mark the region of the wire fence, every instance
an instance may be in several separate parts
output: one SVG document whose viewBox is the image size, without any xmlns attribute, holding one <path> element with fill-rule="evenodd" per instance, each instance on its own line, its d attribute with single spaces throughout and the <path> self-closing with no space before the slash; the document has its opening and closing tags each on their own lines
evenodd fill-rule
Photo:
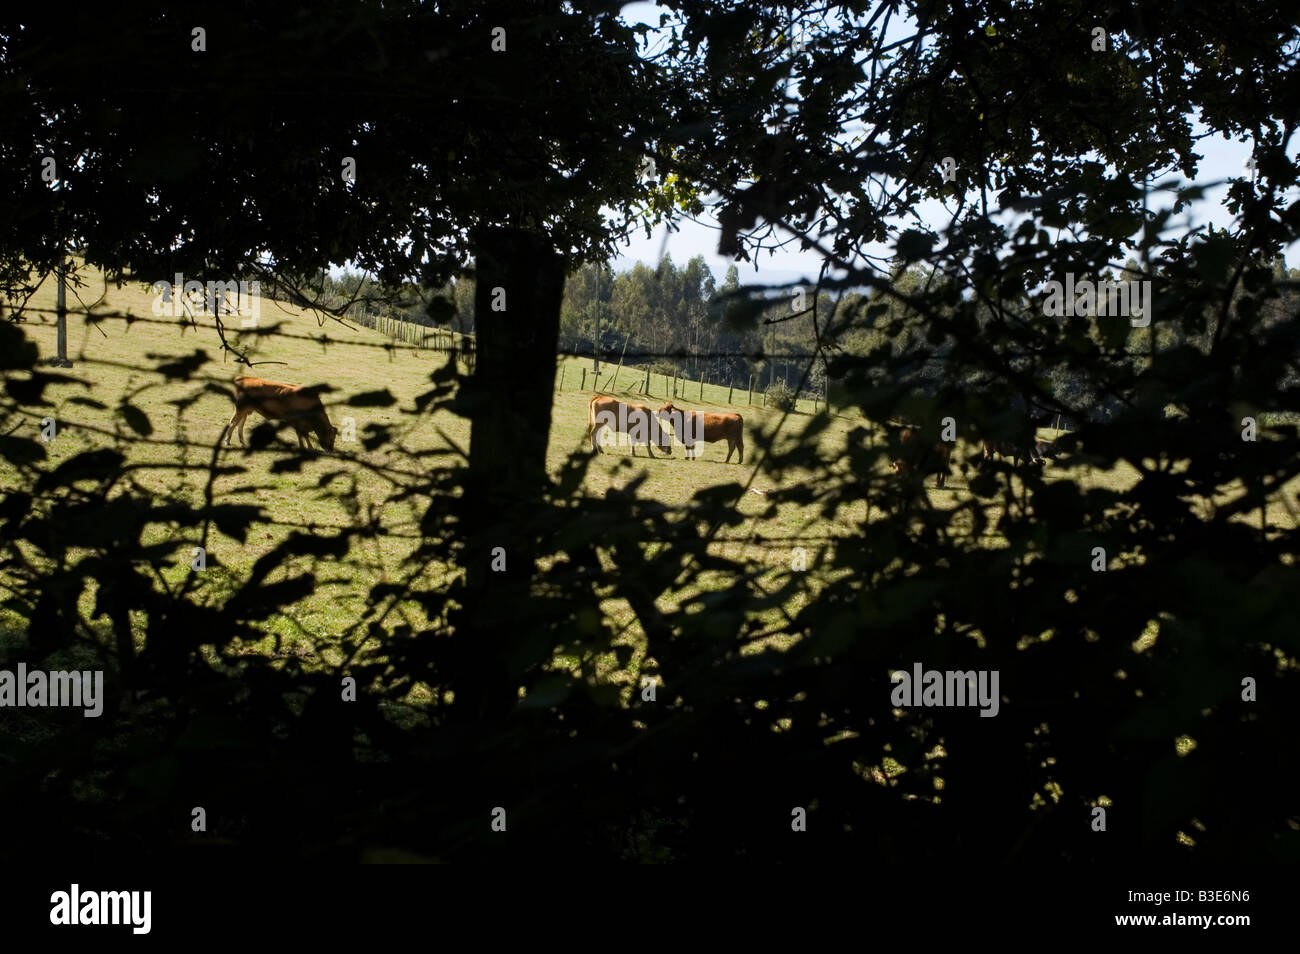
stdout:
<svg viewBox="0 0 1300 954">
<path fill-rule="evenodd" d="M 726 374 L 713 381 L 707 373 L 698 378 L 654 370 L 651 364 L 624 364 L 628 360 L 661 362 L 693 357 L 714 361 L 733 358 L 810 363 L 815 355 L 799 352 L 712 351 L 693 355 L 680 349 L 623 351 L 615 362 L 613 352 L 597 353 L 588 349 L 558 350 L 554 390 L 590 390 L 696 402 L 720 406 L 775 407 L 813 414 L 827 407 L 825 390 L 801 389 L 796 395 L 782 376 L 763 384 L 764 371 L 757 371 L 744 378 Z M 238 335 L 242 341 L 267 337 L 312 342 L 326 346 L 337 344 L 402 353 L 454 354 L 467 373 L 475 373 L 477 354 L 477 335 L 385 316 L 364 316 L 359 320 L 339 319 L 341 328 L 364 327 L 374 331 L 386 341 L 358 341 L 353 338 L 332 337 L 327 330 L 314 335 L 285 329 L 283 324 L 300 320 L 286 310 L 281 316 L 263 320 L 255 327 L 242 326 L 232 313 L 220 327 Z M 88 328 L 112 320 L 176 327 L 178 320 L 114 310 L 68 311 L 69 321 L 79 316 Z M 198 311 L 186 311 L 179 323 L 196 328 L 221 317 Z M 27 305 L 18 317 L 38 316 L 43 324 L 56 315 L 56 309 Z M 794 403 L 784 405 L 773 403 L 773 386 L 790 393 Z"/>
</svg>

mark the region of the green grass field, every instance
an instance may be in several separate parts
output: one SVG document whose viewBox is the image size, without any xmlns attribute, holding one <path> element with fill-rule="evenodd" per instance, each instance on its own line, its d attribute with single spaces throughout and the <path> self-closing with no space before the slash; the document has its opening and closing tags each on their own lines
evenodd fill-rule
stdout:
<svg viewBox="0 0 1300 954">
<path fill-rule="evenodd" d="M 328 384 L 333 390 L 324 398 L 335 426 L 355 427 L 356 441 L 338 443 L 334 452 L 307 459 L 299 471 L 278 471 L 275 462 L 300 455 L 291 429 L 282 426 L 275 446 L 251 453 L 236 446 L 221 452 L 221 463 L 239 463 L 247 472 L 216 479 L 214 500 L 256 505 L 264 515 L 245 543 L 218 533 L 210 540 L 207 586 L 239 577 L 297 526 L 342 527 L 380 506 L 383 533 L 366 540 L 367 551 L 332 579 L 324 573 L 316 592 L 267 621 L 268 638 L 248 651 L 312 653 L 334 665 L 348 655 L 370 583 L 410 577 L 409 556 L 419 541 L 420 501 L 389 499 L 417 454 L 463 453 L 469 448 L 469 422 L 447 411 L 417 412 L 413 402 L 445 355 L 396 343 L 379 332 L 316 317 L 272 300 L 263 301 L 257 333 L 228 328 L 229 340 L 255 363 L 251 371 L 222 353 L 213 318 L 200 316 L 196 323 L 151 314 L 153 294 L 145 285 L 106 289 L 94 275 L 88 286 L 69 296 L 68 353 L 75 363 L 66 381 L 48 391 L 53 408 L 33 409 L 23 427 L 35 433 L 46 416 L 58 419 L 58 436 L 47 448 L 53 465 L 93 446 L 125 445 L 131 469 L 123 485 L 198 502 L 203 496 L 214 447 L 234 408 L 226 391 L 232 378 L 245 373 L 300 385 Z M 708 445 L 698 460 L 686 460 L 679 444 L 670 458 L 633 456 L 625 441 L 593 460 L 583 490 L 594 496 L 644 475 L 639 494 L 681 508 L 702 488 L 738 481 L 757 492 L 742 494 L 737 507 L 745 520 L 714 543 L 719 552 L 777 577 L 789 570 L 794 546 L 806 547 L 810 572 L 817 573 L 818 538 L 844 537 L 869 516 L 867 502 L 828 521 L 817 506 L 770 502 L 764 494 L 805 480 L 807 473 L 780 465 L 783 452 L 797 443 L 812 417 L 807 406 L 790 415 L 749 403 L 743 390 L 726 406 L 727 388 L 696 383 L 680 382 L 675 404 L 706 410 L 739 410 L 746 422 L 746 462 L 725 464 L 726 443 Z M 586 433 L 591 385 L 589 360 L 564 359 L 558 367 L 547 462 L 554 475 L 572 454 L 590 454 Z M 651 374 L 649 395 L 643 394 L 645 371 L 604 365 L 599 386 L 609 394 L 658 406 L 666 399 L 673 382 Z M 36 294 L 24 328 L 45 357 L 55 354 L 52 281 Z M 1137 477 L 1130 467 L 1102 473 L 1049 465 L 1046 477 L 1121 490 Z M 860 416 L 835 414 L 815 439 L 824 458 L 836 459 L 850 429 L 864 425 Z M 962 464 L 974 449 L 959 446 L 946 490 L 927 489 L 932 505 L 945 508 L 969 496 Z M 209 358 L 186 380 L 170 380 L 156 368 L 200 352 Z M 391 407 L 347 407 L 347 398 L 386 387 L 399 401 Z M 630 608 L 611 598 L 604 609 L 617 628 L 636 627 Z M 366 449 L 363 445 L 372 425 L 393 424 L 395 441 Z M 143 436 L 129 423 L 124 402 L 146 412 L 151 432 Z M 1268 517 L 1275 526 L 1293 526 L 1282 501 L 1272 502 Z M 776 433 L 767 467 L 755 432 Z M 84 303 L 94 302 L 93 314 L 122 313 L 148 321 L 106 316 L 87 321 Z M 173 583 L 189 572 L 189 565 L 164 568 L 162 576 Z M 455 568 L 430 566 L 419 569 L 433 581 Z M 340 470 L 356 483 L 347 493 L 336 493 Z M 4 463 L 0 486 L 11 486 L 17 475 Z M 401 607 L 406 619 L 420 623 L 418 607 Z M 249 436 L 261 420 L 253 416 L 245 430 Z M 707 576 L 692 583 L 692 588 L 708 587 Z"/>
</svg>

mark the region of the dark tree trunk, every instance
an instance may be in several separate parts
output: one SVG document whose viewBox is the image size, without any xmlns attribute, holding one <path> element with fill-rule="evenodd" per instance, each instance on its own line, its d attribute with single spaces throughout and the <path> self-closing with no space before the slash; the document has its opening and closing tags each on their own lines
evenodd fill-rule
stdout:
<svg viewBox="0 0 1300 954">
<path fill-rule="evenodd" d="M 465 718 L 478 719 L 506 714 L 515 703 L 518 677 L 507 665 L 513 649 L 540 621 L 528 619 L 529 591 L 538 542 L 527 526 L 536 514 L 547 484 L 546 460 L 565 262 L 545 237 L 521 230 L 485 227 L 475 234 L 476 283 L 475 290 L 476 366 L 474 376 L 462 385 L 463 405 L 471 419 L 470 462 L 461 513 L 466 551 L 466 587 L 453 638 L 458 642 L 451 678 L 456 692 L 456 709 Z M 504 550 L 505 571 L 493 571 L 494 550 Z M 504 311 L 500 309 L 500 289 L 504 291 Z"/>
</svg>

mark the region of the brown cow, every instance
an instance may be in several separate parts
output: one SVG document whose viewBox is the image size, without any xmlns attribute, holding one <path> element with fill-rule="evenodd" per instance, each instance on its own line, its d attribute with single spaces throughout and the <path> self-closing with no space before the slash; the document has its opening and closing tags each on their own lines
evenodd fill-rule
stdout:
<svg viewBox="0 0 1300 954">
<path fill-rule="evenodd" d="M 634 457 L 636 445 L 644 443 L 650 456 L 654 456 L 651 447 L 652 440 L 666 454 L 671 455 L 671 437 L 664 432 L 655 416 L 647 406 L 636 404 L 627 404 L 607 396 L 596 394 L 591 399 L 589 406 L 589 420 L 588 435 L 594 451 L 601 452 L 597 438 L 598 433 L 607 427 L 618 433 L 628 433 Z"/>
<path fill-rule="evenodd" d="M 322 447 L 333 451 L 337 429 L 331 424 L 318 395 L 299 386 L 284 384 L 251 377 L 242 376 L 234 379 L 236 408 L 233 416 L 223 432 L 224 441 L 227 445 L 237 426 L 240 445 L 244 444 L 243 426 L 248 416 L 254 409 L 267 419 L 287 421 L 295 429 L 301 448 L 311 448 L 308 434 L 315 433 Z"/>
<path fill-rule="evenodd" d="M 936 474 L 936 488 L 943 488 L 950 468 L 951 444 L 943 441 L 929 442 L 916 431 L 910 428 L 904 428 L 900 435 L 901 452 L 902 456 L 891 463 L 891 467 L 894 472 L 906 477 L 913 473 L 917 474 L 922 481 L 930 473 Z"/>
<path fill-rule="evenodd" d="M 738 451 L 738 463 L 743 464 L 743 418 L 737 413 L 705 413 L 677 408 L 669 401 L 656 412 L 658 417 L 669 421 L 678 440 L 685 446 L 687 459 L 692 459 L 691 451 L 697 443 L 727 440 L 728 450 L 725 462 L 729 462 L 733 451 Z"/>
</svg>

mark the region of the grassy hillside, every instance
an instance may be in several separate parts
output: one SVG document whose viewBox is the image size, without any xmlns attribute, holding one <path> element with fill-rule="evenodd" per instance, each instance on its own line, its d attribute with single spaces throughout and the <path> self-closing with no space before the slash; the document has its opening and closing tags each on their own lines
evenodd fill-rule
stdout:
<svg viewBox="0 0 1300 954">
<path fill-rule="evenodd" d="M 197 501 L 207 492 L 209 462 L 232 409 L 228 382 L 246 372 L 288 383 L 329 386 L 324 399 L 334 424 L 355 429 L 356 440 L 339 442 L 334 453 L 310 456 L 299 470 L 283 470 L 282 461 L 301 459 L 291 430 L 282 426 L 274 446 L 260 450 L 222 449 L 218 460 L 240 471 L 216 477 L 212 490 L 214 500 L 258 506 L 262 517 L 245 543 L 217 533 L 210 543 L 205 585 L 219 589 L 232 575 L 239 577 L 297 526 L 341 527 L 380 507 L 384 532 L 368 541 L 368 549 L 307 597 L 268 622 L 268 633 L 284 643 L 263 642 L 256 650 L 296 648 L 338 663 L 345 653 L 342 639 L 363 615 L 366 583 L 425 576 L 431 581 L 458 569 L 434 565 L 415 568 L 407 563 L 420 538 L 421 499 L 391 499 L 415 460 L 430 468 L 469 449 L 469 422 L 448 411 L 418 412 L 413 399 L 430 387 L 430 375 L 447 356 L 397 343 L 379 332 L 313 316 L 276 301 L 263 301 L 257 330 L 227 329 L 229 342 L 252 361 L 251 369 L 223 353 L 213 318 L 183 319 L 152 316 L 153 293 L 144 285 L 105 289 L 94 276 L 71 296 L 67 348 L 74 367 L 48 394 L 53 406 L 31 412 L 23 428 L 39 429 L 42 417 L 55 417 L 59 432 L 47 450 L 55 464 L 91 447 L 118 445 L 130 462 L 121 487 Z M 680 445 L 668 459 L 632 453 L 625 440 L 594 460 L 581 491 L 595 496 L 643 477 L 638 493 L 673 507 L 684 507 L 699 489 L 737 482 L 757 492 L 742 494 L 737 508 L 746 520 L 720 538 L 716 547 L 772 576 L 789 571 L 794 546 L 807 547 L 811 572 L 816 572 L 816 551 L 870 517 L 867 502 L 828 521 L 816 505 L 770 502 L 765 493 L 806 480 L 809 474 L 780 464 L 814 418 L 804 411 L 788 414 L 747 404 L 744 391 L 727 407 L 727 388 L 689 383 L 680 386 L 675 403 L 686 408 L 740 411 L 746 423 L 745 464 L 724 463 L 726 444 L 711 444 L 698 460 L 685 460 Z M 593 382 L 587 359 L 562 359 L 557 370 L 548 458 L 553 475 L 572 454 L 588 454 L 587 413 Z M 644 371 L 602 367 L 601 389 L 656 406 L 665 400 L 672 382 L 654 374 L 646 396 Z M 54 289 L 49 281 L 36 294 L 25 328 L 45 357 L 54 354 Z M 849 431 L 866 423 L 855 416 L 833 416 L 814 439 L 825 459 L 840 453 Z M 1136 474 L 1126 467 L 1104 474 L 1052 466 L 1047 480 L 1073 479 L 1122 491 Z M 959 446 L 948 489 L 927 491 L 934 506 L 947 507 L 969 496 L 962 464 L 974 449 Z M 349 399 L 386 388 L 398 399 L 391 407 L 349 406 Z M 604 609 L 619 625 L 635 625 L 629 608 L 611 599 Z M 168 377 L 168 366 L 192 358 L 195 369 L 185 377 Z M 1291 526 L 1291 517 L 1277 500 L 1269 514 L 1277 526 Z M 381 424 L 394 425 L 392 442 L 366 441 Z M 162 577 L 173 584 L 189 572 L 188 565 L 163 569 Z M 419 607 L 403 606 L 410 622 L 420 622 Z M 764 465 L 763 434 L 772 436 L 770 458 Z M 0 486 L 11 484 L 16 475 L 0 471 Z M 143 435 L 133 406 L 148 418 Z M 254 416 L 245 431 L 250 438 L 260 419 Z M 990 535 L 985 544 L 999 547 L 1001 539 Z M 91 321 L 80 303 L 93 304 Z M 703 576 L 691 588 L 708 587 Z"/>
</svg>

